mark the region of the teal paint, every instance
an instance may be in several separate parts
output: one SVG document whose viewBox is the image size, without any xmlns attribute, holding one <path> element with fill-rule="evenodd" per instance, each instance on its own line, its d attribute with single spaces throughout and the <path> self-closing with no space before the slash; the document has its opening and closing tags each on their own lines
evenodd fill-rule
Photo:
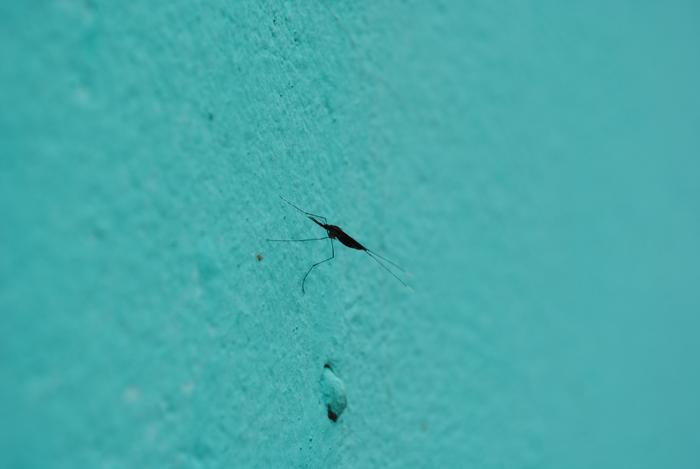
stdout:
<svg viewBox="0 0 700 469">
<path fill-rule="evenodd" d="M 556 2 L 322 3 L 57 1 L 4 3 L 0 10 L 0 217 L 0 416 L 0 466 L 9 468 L 146 467 L 401 467 L 698 468 L 699 357 L 699 108 L 698 8 L 694 2 Z M 307 266 L 327 255 L 327 245 L 270 245 L 263 238 L 318 235 L 320 231 L 278 200 L 279 194 L 328 217 L 363 243 L 408 268 L 411 293 L 359 252 L 339 248 L 336 259 L 312 274 L 302 297 L 299 282 Z M 322 383 L 327 362 L 345 386 L 347 408 L 335 424 L 327 418 Z"/>
</svg>

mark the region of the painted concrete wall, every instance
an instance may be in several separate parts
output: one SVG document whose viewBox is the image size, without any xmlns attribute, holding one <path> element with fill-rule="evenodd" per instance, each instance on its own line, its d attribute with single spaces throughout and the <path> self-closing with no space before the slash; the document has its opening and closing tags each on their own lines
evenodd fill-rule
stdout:
<svg viewBox="0 0 700 469">
<path fill-rule="evenodd" d="M 2 1 L 0 12 L 0 468 L 272 467 L 691 468 L 700 466 L 699 400 L 700 224 L 700 94 L 700 10 L 695 2 L 320 2 L 148 1 Z M 343 249 L 310 276 L 302 296 L 299 281 L 310 264 L 328 256 L 328 243 L 272 244 L 264 238 L 321 236 L 319 228 L 279 200 L 279 194 L 339 225 L 375 251 L 405 266 L 411 289 L 406 289 L 361 252 Z M 347 405 L 335 423 L 328 418 L 327 402 L 338 408 Z"/>
</svg>

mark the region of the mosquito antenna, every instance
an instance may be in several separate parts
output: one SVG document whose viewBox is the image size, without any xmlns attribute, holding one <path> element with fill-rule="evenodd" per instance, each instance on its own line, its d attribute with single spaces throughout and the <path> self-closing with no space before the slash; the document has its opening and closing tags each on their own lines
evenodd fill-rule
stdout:
<svg viewBox="0 0 700 469">
<path fill-rule="evenodd" d="M 288 204 L 300 212 L 308 216 L 311 216 L 324 220 L 324 222 L 327 222 L 326 218 L 322 216 L 307 212 L 303 210 L 285 198 L 281 195 L 279 195 L 280 198 Z"/>
<path fill-rule="evenodd" d="M 408 285 L 402 280 L 393 272 L 387 267 L 378 259 L 377 259 L 373 253 L 368 250 L 364 251 L 383 268 L 388 272 L 395 278 L 403 285 L 408 288 Z"/>
<path fill-rule="evenodd" d="M 368 249 L 365 250 L 367 251 L 381 259 L 387 262 L 401 271 L 401 272 L 406 273 L 406 271 L 400 266 L 394 262 L 380 255 L 375 252 Z"/>
</svg>

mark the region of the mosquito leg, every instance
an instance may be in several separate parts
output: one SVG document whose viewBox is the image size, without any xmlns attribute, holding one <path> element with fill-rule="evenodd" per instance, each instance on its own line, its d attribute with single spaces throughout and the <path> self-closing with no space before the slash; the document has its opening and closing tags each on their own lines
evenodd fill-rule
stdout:
<svg viewBox="0 0 700 469">
<path fill-rule="evenodd" d="M 384 269 L 388 272 L 395 278 L 403 285 L 408 288 L 408 285 L 402 280 L 393 272 L 385 265 L 378 259 L 377 259 L 373 253 L 368 250 L 364 251 Z"/>
<path fill-rule="evenodd" d="M 404 269 L 400 266 L 394 262 L 387 258 L 382 256 L 375 252 L 368 249 L 366 249 L 367 252 L 387 262 L 398 269 L 402 272 L 406 273 Z"/>
<path fill-rule="evenodd" d="M 327 238 L 331 241 L 330 242 L 332 250 L 332 255 L 328 258 L 316 263 L 311 266 L 304 276 L 302 280 L 302 293 L 305 294 L 305 289 L 304 287 L 306 279 L 311 272 L 314 268 L 321 264 L 329 261 L 333 259 L 334 257 L 334 248 L 333 241 L 331 238 Z"/>
</svg>

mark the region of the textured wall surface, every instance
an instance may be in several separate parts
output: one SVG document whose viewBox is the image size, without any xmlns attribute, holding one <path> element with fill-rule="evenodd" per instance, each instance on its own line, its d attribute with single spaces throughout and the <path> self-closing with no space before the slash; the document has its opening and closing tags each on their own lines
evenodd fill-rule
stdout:
<svg viewBox="0 0 700 469">
<path fill-rule="evenodd" d="M 699 468 L 700 313 L 700 131 L 700 10 L 695 2 L 575 2 L 543 1 L 335 2 L 4 0 L 0 12 L 0 468 L 260 467 Z M 373 250 L 404 265 L 411 290 L 403 287 L 361 252 L 337 248 L 335 259 L 313 272 L 302 296 L 299 280 L 310 264 L 328 256 L 328 243 L 268 244 L 264 238 L 321 236 L 319 229 L 280 200 L 279 193 L 338 224 Z M 328 402 L 339 408 L 348 405 L 335 423 L 326 416 Z"/>
</svg>

